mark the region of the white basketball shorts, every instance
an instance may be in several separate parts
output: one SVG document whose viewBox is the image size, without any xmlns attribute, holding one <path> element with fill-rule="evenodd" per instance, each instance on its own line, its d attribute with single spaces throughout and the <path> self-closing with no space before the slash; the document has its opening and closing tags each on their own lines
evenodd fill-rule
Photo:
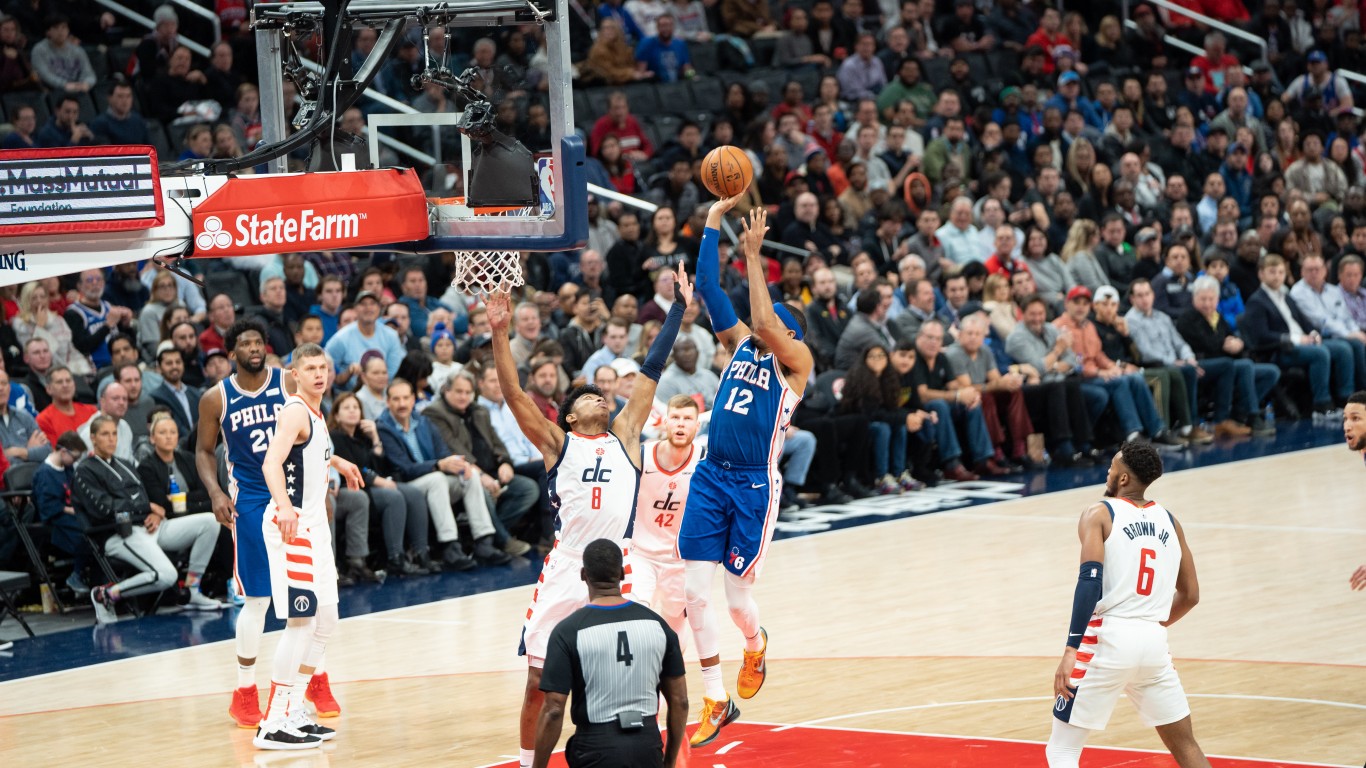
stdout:
<svg viewBox="0 0 1366 768">
<path fill-rule="evenodd" d="M 338 578 L 330 528 L 325 514 L 301 516 L 294 540 L 284 542 L 275 520 L 277 507 L 271 502 L 263 516 L 261 528 L 269 565 L 272 603 L 276 617 L 282 619 L 315 617 L 319 605 L 338 605 Z"/>
<path fill-rule="evenodd" d="M 1071 702 L 1059 697 L 1055 704 L 1054 715 L 1060 720 L 1085 729 L 1104 730 L 1121 693 L 1126 694 L 1136 707 L 1145 726 L 1155 727 L 1179 721 L 1190 714 L 1189 704 L 1168 650 L 1167 629 L 1154 621 L 1097 616 L 1091 621 L 1078 652 L 1078 662 L 1072 676 L 1076 692 Z"/>
</svg>

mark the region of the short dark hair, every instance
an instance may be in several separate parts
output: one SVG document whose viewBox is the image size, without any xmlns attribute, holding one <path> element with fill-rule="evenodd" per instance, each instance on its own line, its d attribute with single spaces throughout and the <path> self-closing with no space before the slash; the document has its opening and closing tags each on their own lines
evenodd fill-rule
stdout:
<svg viewBox="0 0 1366 768">
<path fill-rule="evenodd" d="M 88 449 L 84 441 L 76 431 L 66 431 L 60 435 L 57 441 L 57 447 L 65 449 L 73 454 L 86 452 Z"/>
<path fill-rule="evenodd" d="M 855 310 L 862 314 L 869 315 L 876 309 L 881 300 L 881 292 L 878 288 L 878 284 L 875 281 L 857 295 Z"/>
<path fill-rule="evenodd" d="M 1151 443 L 1144 441 L 1127 441 L 1121 445 L 1120 452 L 1121 460 L 1137 480 L 1146 487 L 1156 481 L 1163 474 L 1163 466 L 1161 457 L 1157 450 Z"/>
<path fill-rule="evenodd" d="M 624 577 L 623 559 L 621 547 L 610 539 L 598 539 L 589 543 L 584 549 L 582 558 L 585 581 L 598 584 L 611 583 L 619 583 Z"/>
<path fill-rule="evenodd" d="M 256 316 L 247 316 L 235 321 L 223 338 L 226 351 L 231 352 L 235 349 L 237 342 L 242 334 L 249 332 L 256 332 L 264 343 L 268 337 L 268 331 L 263 321 Z"/>
<path fill-rule="evenodd" d="M 1128 291 L 1128 295 L 1132 298 L 1135 288 L 1141 285 L 1147 285 L 1151 288 L 1151 281 L 1147 278 L 1135 278 L 1130 284 Z"/>
<path fill-rule="evenodd" d="M 557 424 L 562 429 L 568 432 L 571 428 L 567 419 L 577 401 L 584 396 L 593 395 L 607 399 L 599 388 L 591 384 L 585 384 L 574 388 L 568 393 L 559 407 Z"/>
<path fill-rule="evenodd" d="M 1026 310 L 1035 303 L 1042 304 L 1047 310 L 1048 303 L 1040 294 L 1035 293 L 1027 296 L 1020 302 L 1021 309 Z"/>
<path fill-rule="evenodd" d="M 391 396 L 395 387 L 400 385 L 408 387 L 411 392 L 415 392 L 414 386 L 407 380 L 401 377 L 397 377 L 390 381 L 385 390 L 386 401 Z"/>
<path fill-rule="evenodd" d="M 1347 399 L 1347 404 L 1354 404 L 1366 406 L 1366 390 L 1362 390 L 1354 393 Z"/>
</svg>

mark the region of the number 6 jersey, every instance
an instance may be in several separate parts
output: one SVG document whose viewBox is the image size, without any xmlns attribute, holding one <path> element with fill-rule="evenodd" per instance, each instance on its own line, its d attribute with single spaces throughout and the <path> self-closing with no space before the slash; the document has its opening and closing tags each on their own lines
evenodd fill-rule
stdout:
<svg viewBox="0 0 1366 768">
<path fill-rule="evenodd" d="M 570 431 L 566 435 L 560 456 L 547 478 L 551 506 L 555 511 L 556 547 L 578 557 L 587 545 L 600 537 L 619 542 L 631 537 L 640 472 L 628 456 L 620 440 L 610 432 L 592 436 Z"/>
<path fill-rule="evenodd" d="M 650 441 L 643 446 L 642 471 L 631 549 L 633 555 L 642 555 L 656 561 L 676 561 L 675 548 L 691 480 L 703 452 L 696 444 L 690 446 L 688 456 L 681 466 L 671 471 L 662 467 L 658 462 L 657 451 L 662 441 Z"/>
<path fill-rule="evenodd" d="M 1102 596 L 1095 610 L 1095 615 L 1163 622 L 1169 618 L 1175 593 L 1177 576 L 1183 555 L 1172 516 L 1161 505 L 1151 501 L 1140 507 L 1124 497 L 1104 499 L 1112 514 L 1112 529 L 1105 543 Z"/>
</svg>

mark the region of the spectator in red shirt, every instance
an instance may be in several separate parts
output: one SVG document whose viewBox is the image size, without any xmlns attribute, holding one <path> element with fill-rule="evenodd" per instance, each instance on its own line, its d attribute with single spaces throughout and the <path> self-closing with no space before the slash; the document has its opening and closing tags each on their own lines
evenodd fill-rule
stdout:
<svg viewBox="0 0 1366 768">
<path fill-rule="evenodd" d="M 1230 66 L 1239 66 L 1239 59 L 1226 51 L 1226 39 L 1220 31 L 1210 31 L 1204 38 L 1205 51 L 1203 55 L 1194 57 L 1191 62 L 1191 67 L 1200 69 L 1204 73 L 1205 81 L 1205 93 L 1210 94 L 1218 94 L 1224 88 L 1224 72 Z"/>
<path fill-rule="evenodd" d="M 227 349 L 223 338 L 236 320 L 234 304 L 230 296 L 224 292 L 212 297 L 208 304 L 208 312 L 209 326 L 199 336 L 199 343 L 201 351 L 205 353 L 212 349 Z"/>
<path fill-rule="evenodd" d="M 47 437 L 51 444 L 55 445 L 62 434 L 69 431 L 76 431 L 96 414 L 97 410 L 95 406 L 74 401 L 76 386 L 74 377 L 69 369 L 61 365 L 54 365 L 48 372 L 47 393 L 51 400 L 51 404 L 37 415 L 37 424 Z"/>
<path fill-rule="evenodd" d="M 642 162 L 649 159 L 654 153 L 654 148 L 636 118 L 630 114 L 628 100 L 624 92 L 616 91 L 609 96 L 609 111 L 595 123 L 590 136 L 590 153 L 596 155 L 603 140 L 610 135 L 619 139 L 623 156 L 633 162 Z"/>
<path fill-rule="evenodd" d="M 1061 15 L 1057 9 L 1049 7 L 1044 10 L 1041 18 L 1039 28 L 1026 40 L 1025 47 L 1038 46 L 1042 48 L 1046 54 L 1043 60 L 1043 70 L 1045 74 L 1052 75 L 1055 71 L 1055 64 L 1053 54 L 1053 48 L 1060 45 L 1076 46 L 1061 30 Z"/>
<path fill-rule="evenodd" d="M 801 83 L 795 80 L 790 80 L 783 86 L 782 101 L 771 110 L 772 119 L 776 122 L 785 114 L 790 112 L 796 114 L 799 118 L 800 123 L 804 126 L 813 118 L 812 108 L 806 104 L 806 98 Z"/>
</svg>

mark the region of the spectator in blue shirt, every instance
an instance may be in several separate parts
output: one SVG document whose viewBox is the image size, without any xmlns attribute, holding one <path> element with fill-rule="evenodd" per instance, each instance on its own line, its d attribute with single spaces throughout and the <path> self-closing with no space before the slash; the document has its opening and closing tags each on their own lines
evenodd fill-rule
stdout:
<svg viewBox="0 0 1366 768">
<path fill-rule="evenodd" d="M 90 559 L 89 549 L 83 538 L 84 527 L 74 511 L 71 492 L 74 479 L 74 465 L 86 451 L 85 443 L 73 430 L 59 436 L 57 443 L 34 474 L 33 483 L 33 501 L 36 512 L 49 529 L 50 542 L 55 548 L 73 556 L 73 571 L 66 584 L 78 593 L 88 593 L 89 589 L 81 580 L 80 575 Z"/>
<path fill-rule="evenodd" d="M 672 13 L 665 13 L 656 20 L 657 36 L 643 38 L 635 50 L 638 71 L 652 73 L 659 82 L 670 83 L 693 76 L 694 72 L 686 42 L 674 36 L 676 21 Z"/>
<path fill-rule="evenodd" d="M 1248 164 L 1249 148 L 1240 142 L 1236 142 L 1228 148 L 1225 161 L 1220 168 L 1220 174 L 1224 180 L 1226 195 L 1233 197 L 1241 213 L 1238 223 L 1240 231 L 1251 228 L 1252 224 L 1251 208 L 1253 179 L 1247 168 Z"/>
<path fill-rule="evenodd" d="M 398 300 L 409 308 L 411 326 L 418 337 L 427 335 L 428 322 L 430 313 L 436 310 L 444 310 L 453 314 L 452 308 L 441 301 L 428 295 L 428 286 L 425 273 L 420 266 L 412 265 L 402 269 L 397 278 L 403 294 Z"/>
<path fill-rule="evenodd" d="M 380 304 L 378 296 L 370 291 L 361 291 L 355 300 L 356 322 L 339 329 L 325 346 L 325 351 L 333 359 L 338 373 L 336 383 L 338 388 L 345 388 L 353 378 L 361 373 L 361 359 L 365 352 L 372 349 L 378 351 L 384 356 L 391 380 L 397 373 L 398 367 L 405 354 L 403 345 L 395 331 L 386 325 L 379 324 Z"/>
<path fill-rule="evenodd" d="M 37 142 L 39 146 L 51 148 L 94 145 L 95 141 L 94 135 L 88 126 L 80 122 L 80 104 L 74 96 L 62 96 L 49 123 L 37 133 Z"/>
<path fill-rule="evenodd" d="M 150 144 L 151 140 L 143 116 L 133 109 L 133 90 L 130 84 L 121 81 L 115 84 L 108 98 L 108 110 L 91 122 L 91 130 L 101 144 L 129 145 Z"/>
<path fill-rule="evenodd" d="M 1100 130 L 1104 128 L 1104 121 L 1100 112 L 1091 100 L 1081 95 L 1081 77 L 1075 71 L 1067 71 L 1058 77 L 1058 92 L 1045 103 L 1045 108 L 1056 107 L 1064 114 L 1074 110 L 1080 113 L 1088 126 Z"/>
<path fill-rule="evenodd" d="M 345 292 L 345 284 L 339 276 L 329 275 L 320 279 L 317 290 L 317 297 L 318 301 L 309 308 L 309 313 L 316 316 L 322 321 L 324 334 L 323 339 L 324 344 L 331 340 L 339 329 L 342 304 Z"/>
</svg>

